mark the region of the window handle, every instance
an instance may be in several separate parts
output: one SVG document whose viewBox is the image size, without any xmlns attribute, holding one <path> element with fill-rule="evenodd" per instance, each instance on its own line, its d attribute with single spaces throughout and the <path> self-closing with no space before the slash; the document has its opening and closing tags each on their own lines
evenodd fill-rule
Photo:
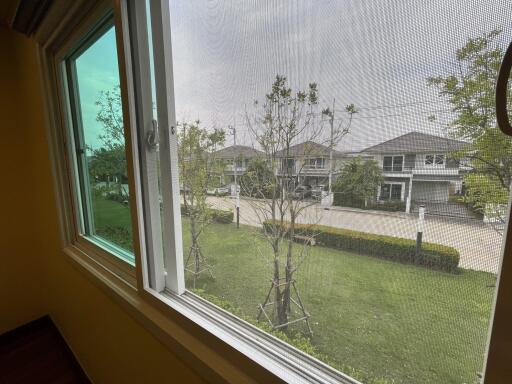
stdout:
<svg viewBox="0 0 512 384">
<path fill-rule="evenodd" d="M 512 66 L 512 42 L 507 49 L 500 67 L 496 85 L 496 116 L 498 125 L 502 132 L 512 137 L 512 127 L 509 120 L 507 108 L 507 91 L 508 79 L 509 79 Z"/>
<path fill-rule="evenodd" d="M 152 121 L 152 129 L 147 133 L 146 140 L 149 151 L 153 152 L 158 150 L 159 142 L 159 138 L 158 123 L 154 118 Z"/>
</svg>

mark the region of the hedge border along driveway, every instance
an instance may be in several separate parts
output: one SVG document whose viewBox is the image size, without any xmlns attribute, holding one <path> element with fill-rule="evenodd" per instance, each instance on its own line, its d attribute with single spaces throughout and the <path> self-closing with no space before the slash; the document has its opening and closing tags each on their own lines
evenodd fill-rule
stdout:
<svg viewBox="0 0 512 384">
<path fill-rule="evenodd" d="M 481 222 L 476 220 L 439 218 L 427 216 L 425 220 L 425 228 L 423 234 L 423 241 L 449 246 L 458 250 L 460 254 L 459 268 L 495 273 L 497 274 L 502 253 L 502 238 L 498 232 Z M 353 209 L 344 209 L 337 207 L 331 207 L 327 210 L 318 204 L 305 209 L 300 219 L 300 223 L 314 223 L 331 227 L 348 229 L 388 236 L 406 238 L 412 240 L 416 239 L 417 215 L 413 214 L 364 211 Z M 261 223 L 249 201 L 241 198 L 240 209 L 240 223 L 258 227 Z M 216 208 L 234 210 L 236 200 L 228 198 L 209 197 L 209 202 Z"/>
<path fill-rule="evenodd" d="M 369 256 L 377 257 L 399 262 L 423 266 L 438 270 L 454 273 L 458 272 L 459 256 L 458 251 L 454 248 L 432 243 L 423 242 L 421 248 L 419 255 L 416 255 L 416 242 L 413 240 L 381 235 L 377 235 L 369 233 L 317 225 L 295 224 L 295 231 L 296 235 L 314 237 L 320 244 L 331 248 L 355 252 Z M 273 223 L 269 221 L 264 222 L 264 228 L 270 227 Z M 284 222 L 284 226 L 288 226 L 289 222 Z"/>
</svg>

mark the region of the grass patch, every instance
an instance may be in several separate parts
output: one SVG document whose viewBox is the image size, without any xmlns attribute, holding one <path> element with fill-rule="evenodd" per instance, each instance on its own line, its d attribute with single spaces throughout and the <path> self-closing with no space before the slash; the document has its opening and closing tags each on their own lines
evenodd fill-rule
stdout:
<svg viewBox="0 0 512 384">
<path fill-rule="evenodd" d="M 312 250 L 296 275 L 299 290 L 307 310 L 311 313 L 311 320 L 314 333 L 311 344 L 337 366 L 349 366 L 369 377 L 385 378 L 394 383 L 475 383 L 483 365 L 487 333 L 494 289 L 495 278 L 492 274 L 465 270 L 456 275 L 364 256 L 345 251 L 316 246 Z M 264 298 L 270 285 L 271 269 L 260 253 L 269 254 L 268 245 L 254 235 L 255 228 L 242 226 L 237 230 L 235 224 L 220 224 L 212 223 L 201 237 L 202 250 L 214 266 L 215 279 L 200 277 L 197 286 L 205 292 L 231 304 L 245 316 L 254 318 L 257 313 L 256 307 Z M 106 200 L 97 204 L 96 225 L 130 226 L 129 209 L 121 204 Z M 184 250 L 187 254 L 190 237 L 186 219 L 183 219 Z"/>
<path fill-rule="evenodd" d="M 455 275 L 322 247 L 313 247 L 308 257 L 295 276 L 306 308 L 310 313 L 314 335 L 311 342 L 319 352 L 326 355 L 339 366 L 348 365 L 372 377 L 382 377 L 397 383 L 474 383 L 482 369 L 488 325 L 494 289 L 490 287 L 496 280 L 490 273 L 467 271 Z M 264 298 L 270 285 L 271 269 L 258 250 L 270 252 L 265 243 L 254 235 L 254 229 L 242 226 L 238 231 L 235 225 L 212 224 L 202 236 L 202 249 L 214 267 L 215 280 L 203 276 L 198 281 L 197 287 L 240 308 L 245 316 L 257 316 L 256 307 Z M 184 227 L 185 251 L 189 242 L 188 227 Z"/>
</svg>

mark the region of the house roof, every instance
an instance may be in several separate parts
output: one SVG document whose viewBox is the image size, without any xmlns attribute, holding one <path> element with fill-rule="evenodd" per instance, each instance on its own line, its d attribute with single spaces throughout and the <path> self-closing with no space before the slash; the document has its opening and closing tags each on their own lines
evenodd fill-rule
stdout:
<svg viewBox="0 0 512 384">
<path fill-rule="evenodd" d="M 361 153 L 417 153 L 433 151 L 434 152 L 444 152 L 460 150 L 469 143 L 461 141 L 434 135 L 417 132 L 410 132 L 408 133 L 394 138 L 376 145 L 367 148 L 361 151 Z"/>
<path fill-rule="evenodd" d="M 290 157 L 313 156 L 329 156 L 329 147 L 312 141 L 308 141 L 291 146 L 288 151 L 285 150 L 281 150 L 276 153 L 278 157 L 290 156 Z M 333 154 L 334 157 L 340 157 L 344 155 L 342 152 L 335 150 L 334 149 Z"/>
<path fill-rule="evenodd" d="M 238 145 L 233 145 L 228 147 L 221 149 L 215 152 L 215 157 L 221 159 L 244 158 L 251 158 L 259 156 L 263 154 L 262 152 L 253 148 L 248 146 Z"/>
</svg>

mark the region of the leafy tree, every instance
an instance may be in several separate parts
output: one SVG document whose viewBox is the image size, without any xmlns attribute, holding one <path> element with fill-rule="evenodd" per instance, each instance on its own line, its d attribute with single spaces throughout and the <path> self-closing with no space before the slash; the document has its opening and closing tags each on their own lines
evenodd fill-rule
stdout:
<svg viewBox="0 0 512 384">
<path fill-rule="evenodd" d="M 254 158 L 249 163 L 246 170 L 240 179 L 240 191 L 242 195 L 257 198 L 271 198 L 274 192 L 273 188 L 278 187 L 273 184 L 274 178 L 274 174 L 264 158 Z"/>
<path fill-rule="evenodd" d="M 375 199 L 377 188 L 383 181 L 382 171 L 378 164 L 375 160 L 364 161 L 360 157 L 356 157 L 348 162 L 344 167 L 334 186 L 335 195 L 334 200 L 334 205 L 354 205 L 358 207 L 362 206 L 367 207 L 369 201 Z"/>
<path fill-rule="evenodd" d="M 102 146 L 98 148 L 89 148 L 92 154 L 89 159 L 89 171 L 92 177 L 98 180 L 113 181 L 116 183 L 119 194 L 123 194 L 121 184 L 127 180 L 127 171 L 124 136 L 124 130 L 120 92 L 120 87 L 118 85 L 110 90 L 102 91 L 98 99 L 94 104 L 100 108 L 95 119 L 103 126 L 102 132 L 99 136 Z"/>
<path fill-rule="evenodd" d="M 512 178 L 512 138 L 501 133 L 496 123 L 495 100 L 495 85 L 498 72 L 504 53 L 497 40 L 501 34 L 501 30 L 494 30 L 475 38 L 470 38 L 463 47 L 456 51 L 456 69 L 450 75 L 431 77 L 427 79 L 428 85 L 437 87 L 439 95 L 450 103 L 455 117 L 448 125 L 448 132 L 452 137 L 468 141 L 468 145 L 463 150 L 452 153 L 457 160 L 469 159 L 468 166 L 472 169 L 465 177 L 465 186 L 467 191 L 466 200 L 482 211 L 487 204 L 507 202 L 510 189 Z M 512 104 L 509 98 L 509 109 Z"/>
<path fill-rule="evenodd" d="M 222 171 L 222 164 L 215 157 L 215 151 L 225 142 L 225 131 L 216 129 L 211 132 L 201 127 L 199 120 L 192 123 L 178 123 L 179 134 L 178 138 L 179 144 L 179 150 L 178 154 L 181 184 L 184 192 L 184 213 L 189 217 L 189 226 L 191 237 L 191 245 L 187 259 L 186 266 L 187 270 L 192 273 L 194 288 L 198 277 L 202 272 L 207 271 L 212 274 L 211 268 L 207 263 L 199 243 L 199 239 L 204 230 L 212 221 L 211 208 L 207 201 L 206 189 L 211 185 L 213 179 L 219 176 Z"/>
</svg>

